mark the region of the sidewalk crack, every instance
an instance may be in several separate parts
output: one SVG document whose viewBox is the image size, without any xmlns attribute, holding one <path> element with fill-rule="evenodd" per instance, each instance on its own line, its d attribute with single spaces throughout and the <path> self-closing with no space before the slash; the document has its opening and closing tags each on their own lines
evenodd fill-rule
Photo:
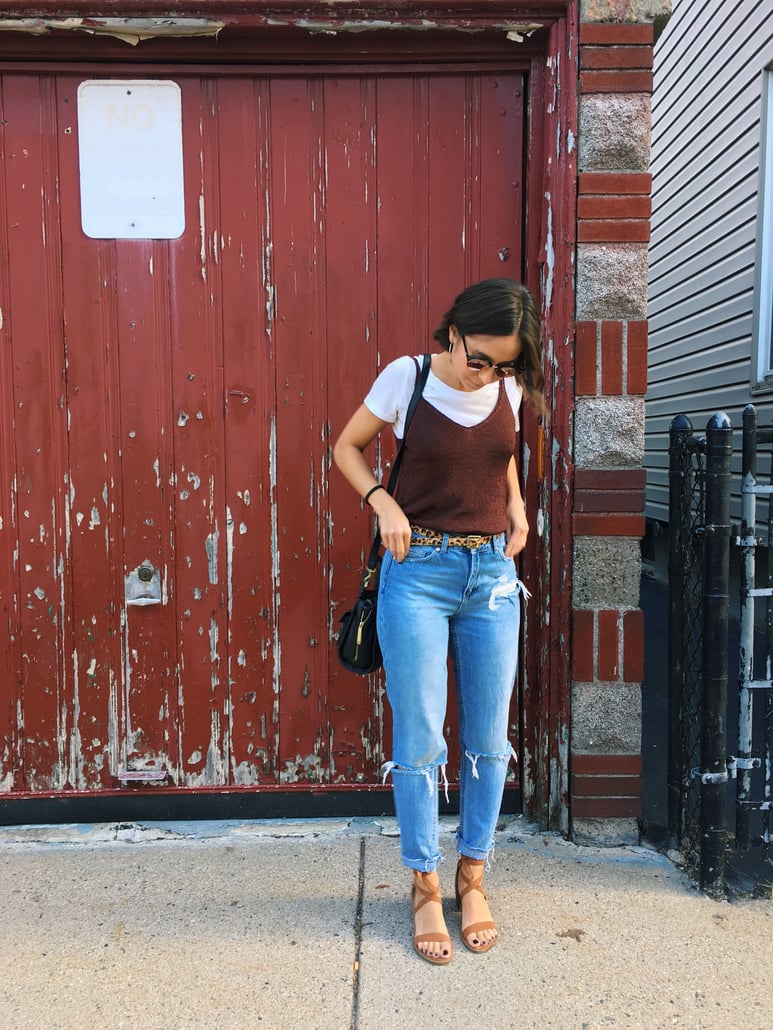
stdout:
<svg viewBox="0 0 773 1030">
<path fill-rule="evenodd" d="M 354 926 L 354 939 L 355 949 L 353 966 L 352 1003 L 350 1030 L 358 1030 L 360 991 L 360 961 L 363 932 L 363 920 L 365 877 L 365 861 L 366 839 L 363 835 L 360 839 L 358 885 L 358 892 Z"/>
</svg>

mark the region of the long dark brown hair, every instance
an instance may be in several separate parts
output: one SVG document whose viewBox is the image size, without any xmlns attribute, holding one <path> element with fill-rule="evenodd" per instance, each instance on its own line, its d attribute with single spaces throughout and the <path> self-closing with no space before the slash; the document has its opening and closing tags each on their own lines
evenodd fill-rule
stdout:
<svg viewBox="0 0 773 1030">
<path fill-rule="evenodd" d="M 544 412 L 544 379 L 539 319 L 535 300 L 527 288 L 515 279 L 491 278 L 471 285 L 458 295 L 433 335 L 444 349 L 450 350 L 449 326 L 453 325 L 461 335 L 509 336 L 517 333 L 522 349 L 516 364 L 517 378 L 533 408 L 540 414 Z"/>
</svg>

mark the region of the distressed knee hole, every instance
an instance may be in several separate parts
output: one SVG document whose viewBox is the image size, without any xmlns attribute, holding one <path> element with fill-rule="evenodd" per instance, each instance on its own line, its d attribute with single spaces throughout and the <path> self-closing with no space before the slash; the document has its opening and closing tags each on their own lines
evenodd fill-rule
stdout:
<svg viewBox="0 0 773 1030">
<path fill-rule="evenodd" d="M 394 782 L 394 773 L 409 776 L 424 777 L 429 790 L 432 794 L 438 782 L 437 777 L 437 772 L 439 768 L 446 801 L 449 802 L 448 791 L 449 787 L 445 764 L 438 766 L 410 767 L 401 765 L 393 761 L 388 761 L 381 766 L 382 784 L 386 784 L 388 777 L 392 774 Z"/>
<path fill-rule="evenodd" d="M 518 760 L 517 754 L 509 744 L 508 748 L 498 753 L 490 754 L 465 750 L 465 756 L 470 762 L 472 766 L 472 774 L 474 779 L 479 779 L 478 762 L 481 759 L 498 763 L 503 763 L 507 764 L 513 758 L 517 764 Z"/>
</svg>

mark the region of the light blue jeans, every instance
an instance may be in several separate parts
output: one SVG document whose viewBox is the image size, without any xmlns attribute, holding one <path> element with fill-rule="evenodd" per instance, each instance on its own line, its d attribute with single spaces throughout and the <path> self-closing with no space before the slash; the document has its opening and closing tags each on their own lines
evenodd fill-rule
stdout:
<svg viewBox="0 0 773 1030">
<path fill-rule="evenodd" d="M 393 758 L 383 766 L 385 780 L 391 772 L 404 866 L 424 872 L 436 870 L 441 860 L 438 839 L 438 778 L 445 775 L 447 748 L 444 732 L 448 687 L 448 649 L 454 661 L 462 762 L 460 781 L 460 820 L 456 843 L 460 854 L 483 860 L 491 853 L 510 758 L 515 756 L 508 739 L 509 707 L 517 670 L 521 585 L 512 559 L 504 555 L 505 539 L 503 533 L 477 550 L 448 545 L 447 535 L 440 546 L 413 545 L 401 564 L 387 550 L 381 567 L 377 619 L 379 640 L 383 652 L 387 694 L 393 714 Z"/>
</svg>

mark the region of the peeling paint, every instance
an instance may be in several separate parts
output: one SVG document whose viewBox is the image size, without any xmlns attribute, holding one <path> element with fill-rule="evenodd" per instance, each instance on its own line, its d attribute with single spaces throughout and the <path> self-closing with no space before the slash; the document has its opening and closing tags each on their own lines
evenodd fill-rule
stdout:
<svg viewBox="0 0 773 1030">
<path fill-rule="evenodd" d="M 277 700 L 280 690 L 281 664 L 281 644 L 279 632 L 279 615 L 281 602 L 280 583 L 280 565 L 278 531 L 276 425 L 276 416 L 272 413 L 269 446 L 269 474 L 271 506 L 272 586 L 272 618 L 274 651 L 273 674 L 273 689 L 275 696 L 274 708 L 279 704 Z M 278 726 L 278 712 L 275 712 L 274 723 Z"/>
<path fill-rule="evenodd" d="M 252 762 L 245 761 L 233 767 L 232 771 L 233 781 L 235 785 L 244 786 L 252 786 L 259 783 L 259 772 L 257 766 Z"/>
<path fill-rule="evenodd" d="M 204 767 L 200 772 L 185 774 L 183 778 L 186 786 L 190 787 L 226 785 L 227 781 L 227 764 L 220 749 L 220 716 L 217 710 L 213 709 L 210 714 L 210 738 Z M 202 752 L 197 748 L 191 753 L 187 765 L 198 765 L 202 759 Z"/>
<path fill-rule="evenodd" d="M 84 766 L 84 759 L 80 728 L 79 666 L 77 650 L 72 652 L 73 673 L 72 727 L 70 731 L 69 764 L 67 779 L 71 785 L 77 789 L 81 788 L 85 785 Z"/>
<path fill-rule="evenodd" d="M 555 262 L 555 250 L 553 230 L 553 214 L 551 196 L 550 191 L 545 191 L 545 198 L 547 202 L 546 225 L 545 261 L 546 271 L 544 282 L 544 306 L 547 311 L 552 305 L 553 286 Z"/>
<path fill-rule="evenodd" d="M 234 546 L 234 522 L 230 507 L 226 506 L 226 572 L 227 594 L 227 607 L 229 622 L 233 615 L 233 568 Z"/>
<path fill-rule="evenodd" d="M 201 276 L 205 284 L 207 279 L 206 268 L 206 236 L 205 213 L 205 198 L 202 193 L 199 197 L 199 214 L 201 247 L 200 248 Z M 203 154 L 201 159 L 203 160 Z"/>
<path fill-rule="evenodd" d="M 113 775 L 117 774 L 120 764 L 120 744 L 121 738 L 118 711 L 118 684 L 114 673 L 110 669 L 109 682 L 108 713 L 108 738 L 106 750 L 108 758 L 109 768 Z"/>
<path fill-rule="evenodd" d="M 219 530 L 216 522 L 214 532 L 207 535 L 205 546 L 208 563 L 208 571 L 209 583 L 212 585 L 218 585 L 218 556 Z"/>
<path fill-rule="evenodd" d="M 218 650 L 219 638 L 219 628 L 216 617 L 213 616 L 210 621 L 209 635 L 210 649 L 210 659 L 212 666 L 210 675 L 211 687 L 214 692 L 219 683 L 218 671 L 220 662 L 220 658 Z"/>
<path fill-rule="evenodd" d="M 280 774 L 280 783 L 285 784 L 304 782 L 324 782 L 328 778 L 321 762 L 320 756 L 315 753 L 304 757 L 299 754 L 292 760 L 286 760 L 284 769 Z"/>
<path fill-rule="evenodd" d="M 208 18 L 183 17 L 143 18 L 95 17 L 23 17 L 0 20 L 0 31 L 16 31 L 38 36 L 54 31 L 82 31 L 92 35 L 110 36 L 134 46 L 144 40 L 160 37 L 170 37 L 217 36 L 226 23 Z"/>
</svg>

